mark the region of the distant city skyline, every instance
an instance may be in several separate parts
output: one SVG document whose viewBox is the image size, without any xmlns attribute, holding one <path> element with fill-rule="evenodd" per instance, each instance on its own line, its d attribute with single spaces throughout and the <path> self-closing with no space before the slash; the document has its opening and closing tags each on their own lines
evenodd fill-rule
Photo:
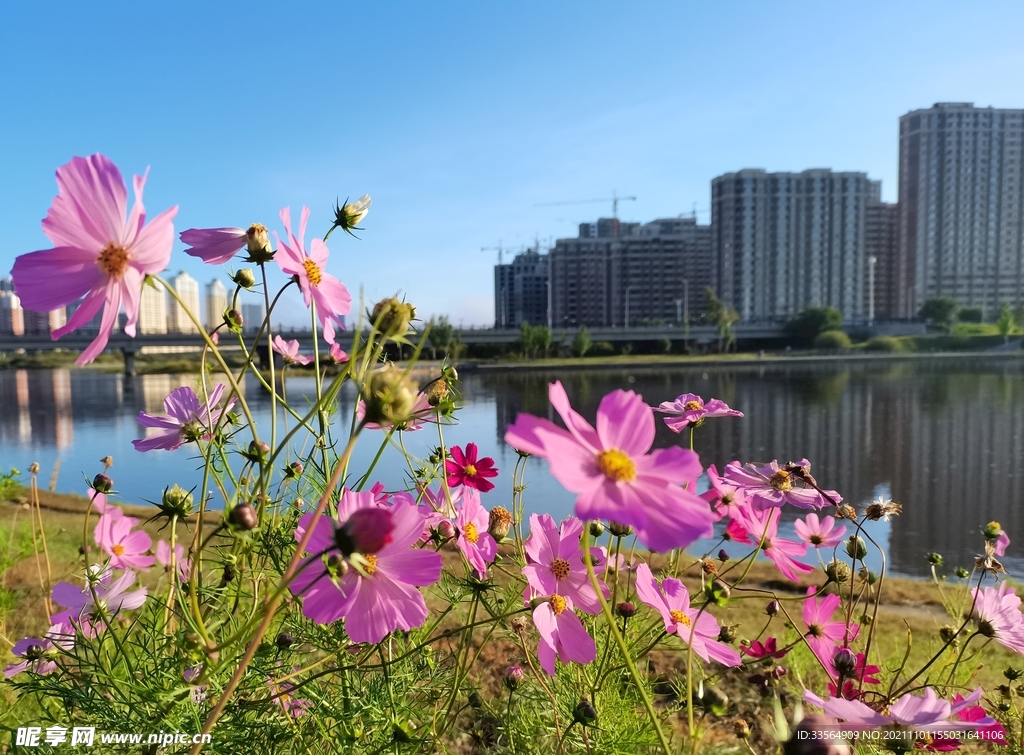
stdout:
<svg viewBox="0 0 1024 755">
<path fill-rule="evenodd" d="M 333 202 L 368 192 L 375 200 L 357 240 L 333 234 L 329 269 L 368 304 L 396 293 L 410 298 L 424 318 L 445 313 L 458 325 L 493 323 L 492 271 L 498 243 L 516 252 L 540 239 L 571 238 L 581 220 L 611 213 L 611 203 L 551 204 L 636 195 L 618 208 L 622 221 L 640 221 L 691 213 L 707 223 L 711 178 L 750 166 L 775 173 L 817 167 L 862 172 L 883 182 L 886 202 L 896 200 L 899 117 L 937 102 L 967 102 L 1000 108 L 1024 107 L 1024 52 L 1017 39 L 1024 7 L 1008 1 L 969 7 L 949 2 L 765 5 L 753 2 L 695 6 L 656 2 L 628 8 L 609 3 L 519 6 L 457 2 L 438 8 L 409 3 L 351 8 L 315 1 L 283 22 L 280 6 L 259 3 L 202 5 L 185 1 L 168 14 L 161 9 L 19 4 L 7 12 L 0 62 L 12 74 L 5 82 L 5 103 L 15 116 L 0 122 L 0 171 L 5 177 L 0 274 L 9 270 L 16 255 L 49 246 L 38 225 L 55 193 L 54 170 L 76 154 L 107 153 L 130 179 L 151 167 L 144 200 L 150 215 L 178 203 L 175 230 L 262 222 L 281 232 L 276 213 L 284 206 L 311 208 L 310 235 L 324 235 Z M 86 37 L 102 49 L 122 49 L 127 40 L 144 39 L 127 66 L 116 56 L 80 56 L 73 41 Z M 241 25 L 267 44 L 267 55 L 242 55 L 221 41 Z M 200 282 L 212 276 L 176 244 L 168 277 L 183 269 Z M 293 291 L 284 300 L 288 326 L 305 324 L 302 301 Z"/>
</svg>

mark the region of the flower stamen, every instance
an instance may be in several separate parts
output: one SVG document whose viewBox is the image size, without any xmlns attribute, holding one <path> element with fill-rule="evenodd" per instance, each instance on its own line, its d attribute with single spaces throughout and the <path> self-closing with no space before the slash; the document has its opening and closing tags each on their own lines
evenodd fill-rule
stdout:
<svg viewBox="0 0 1024 755">
<path fill-rule="evenodd" d="M 479 538 L 479 533 L 475 524 L 471 522 L 467 522 L 463 528 L 463 535 L 469 543 L 474 544 L 478 542 Z"/>
<path fill-rule="evenodd" d="M 787 492 L 791 490 L 793 485 L 790 473 L 784 470 L 778 470 L 768 480 L 769 484 L 775 489 L 781 492 Z"/>
<path fill-rule="evenodd" d="M 567 609 L 567 603 L 564 597 L 556 594 L 549 597 L 549 602 L 555 616 L 559 615 Z"/>
<path fill-rule="evenodd" d="M 108 243 L 101 251 L 97 259 L 96 263 L 99 269 L 102 273 L 111 277 L 120 278 L 126 270 L 128 266 L 130 257 L 128 250 L 112 243 Z"/>
<path fill-rule="evenodd" d="M 310 258 L 303 259 L 303 265 L 310 285 L 316 287 L 321 282 L 322 274 L 320 267 Z"/>
<path fill-rule="evenodd" d="M 683 625 L 689 627 L 691 626 L 691 621 L 688 615 L 686 615 L 682 610 L 670 610 L 670 615 L 674 623 L 678 625 Z"/>
<path fill-rule="evenodd" d="M 607 479 L 617 482 L 629 482 L 636 479 L 636 466 L 632 459 L 624 452 L 614 447 L 600 452 L 597 457 L 597 466 Z"/>
<path fill-rule="evenodd" d="M 568 577 L 571 572 L 571 566 L 567 560 L 560 558 L 556 558 L 551 563 L 550 568 L 552 573 L 557 580 L 562 580 Z"/>
</svg>

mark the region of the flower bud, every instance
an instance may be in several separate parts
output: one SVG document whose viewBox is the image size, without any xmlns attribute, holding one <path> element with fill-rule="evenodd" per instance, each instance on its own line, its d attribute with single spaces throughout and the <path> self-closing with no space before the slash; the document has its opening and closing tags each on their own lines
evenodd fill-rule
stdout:
<svg viewBox="0 0 1024 755">
<path fill-rule="evenodd" d="M 375 324 L 379 333 L 392 338 L 404 337 L 408 331 L 411 323 L 415 318 L 416 311 L 414 306 L 395 297 L 390 297 L 379 302 L 375 305 L 371 313 L 371 322 Z"/>
<path fill-rule="evenodd" d="M 301 476 L 304 470 L 304 465 L 300 462 L 296 461 L 286 465 L 283 471 L 285 478 L 292 479 Z"/>
<path fill-rule="evenodd" d="M 990 521 L 983 530 L 983 534 L 986 539 L 993 539 L 997 538 L 1002 530 L 1001 524 L 997 521 Z"/>
<path fill-rule="evenodd" d="M 944 562 L 943 558 L 940 554 L 933 552 L 929 552 L 926 557 L 929 564 L 933 566 L 942 566 Z"/>
<path fill-rule="evenodd" d="M 605 531 L 605 525 L 599 520 L 590 520 L 588 527 L 590 536 L 596 539 L 600 537 Z"/>
<path fill-rule="evenodd" d="M 723 549 L 721 549 L 718 554 L 718 559 L 724 564 L 729 560 L 729 556 L 727 552 Z"/>
<path fill-rule="evenodd" d="M 246 231 L 248 257 L 246 259 L 247 262 L 262 264 L 273 260 L 275 255 L 271 247 L 269 239 L 269 235 L 266 227 L 260 224 L 254 224 Z"/>
<path fill-rule="evenodd" d="M 110 492 L 113 487 L 113 482 L 111 478 L 104 474 L 96 474 L 92 483 L 92 487 L 96 492 L 105 494 Z"/>
<path fill-rule="evenodd" d="M 372 202 L 369 195 L 365 194 L 353 202 L 346 202 L 344 205 L 336 204 L 335 211 L 335 220 L 332 228 L 339 228 L 351 234 L 352 230 L 360 230 L 357 226 L 367 214 Z"/>
<path fill-rule="evenodd" d="M 765 613 L 769 616 L 774 616 L 778 614 L 780 610 L 780 604 L 778 600 L 771 600 L 767 605 L 765 609 Z"/>
<path fill-rule="evenodd" d="M 957 567 L 954 572 L 955 576 L 961 579 L 967 579 L 969 576 L 969 572 L 963 567 Z"/>
<path fill-rule="evenodd" d="M 239 333 L 243 332 L 244 318 L 240 311 L 235 309 L 228 309 L 223 314 L 223 320 L 228 330 L 234 333 Z"/>
<path fill-rule="evenodd" d="M 718 640 L 721 642 L 729 644 L 735 642 L 737 635 L 737 629 L 739 625 L 721 625 Z"/>
<path fill-rule="evenodd" d="M 456 530 L 452 522 L 445 520 L 438 525 L 437 530 L 441 537 L 445 539 L 450 539 L 456 536 Z"/>
<path fill-rule="evenodd" d="M 284 650 L 290 647 L 293 643 L 293 638 L 291 634 L 287 632 L 280 632 L 275 639 L 275 643 L 279 650 Z"/>
<path fill-rule="evenodd" d="M 620 523 L 618 522 L 610 521 L 608 527 L 609 531 L 616 537 L 625 537 L 633 534 L 633 527 L 629 525 Z"/>
<path fill-rule="evenodd" d="M 33 462 L 29 464 L 28 470 L 30 474 L 35 475 L 39 473 L 40 467 L 39 462 Z"/>
<path fill-rule="evenodd" d="M 510 626 L 512 630 L 518 634 L 521 634 L 526 631 L 529 623 L 525 617 L 521 616 L 516 616 L 510 620 Z"/>
<path fill-rule="evenodd" d="M 378 552 L 391 542 L 394 525 L 392 515 L 389 511 L 379 508 L 364 508 L 356 511 L 340 526 L 335 529 L 335 543 L 343 555 L 347 558 L 354 554 L 371 555 Z"/>
<path fill-rule="evenodd" d="M 501 506 L 496 506 L 489 512 L 489 520 L 488 531 L 497 542 L 501 542 L 508 534 L 513 523 L 513 518 L 509 511 L 505 508 Z"/>
<path fill-rule="evenodd" d="M 504 686 L 511 691 L 515 691 L 520 685 L 525 677 L 525 673 L 522 667 L 516 665 L 508 667 L 506 671 L 503 680 Z"/>
<path fill-rule="evenodd" d="M 1020 679 L 1024 676 L 1024 672 L 1018 670 L 1011 667 L 1007 667 L 1007 668 L 1003 670 L 1003 674 L 1006 679 L 1011 682 L 1016 681 Z"/>
<path fill-rule="evenodd" d="M 837 650 L 833 657 L 833 664 L 839 674 L 846 677 L 850 677 L 855 670 L 857 661 L 856 655 L 848 648 L 843 647 Z"/>
<path fill-rule="evenodd" d="M 270 447 L 265 441 L 253 441 L 249 442 L 248 451 L 245 455 L 247 459 L 256 463 L 263 461 L 270 454 Z"/>
<path fill-rule="evenodd" d="M 25 650 L 23 654 L 23 658 L 28 661 L 35 661 L 41 659 L 44 654 L 44 650 L 42 646 L 37 644 L 30 644 Z"/>
<path fill-rule="evenodd" d="M 878 575 L 875 573 L 862 566 L 858 573 L 858 577 L 869 585 L 874 585 L 878 579 Z"/>
<path fill-rule="evenodd" d="M 225 585 L 229 583 L 234 580 L 235 576 L 235 571 L 234 567 L 230 564 L 226 564 L 222 571 L 222 581 Z"/>
<path fill-rule="evenodd" d="M 616 607 L 616 614 L 621 617 L 627 619 L 633 617 L 636 612 L 636 608 L 634 604 L 630 602 L 619 602 Z"/>
<path fill-rule="evenodd" d="M 183 489 L 176 484 L 165 489 L 162 497 L 161 510 L 164 515 L 168 517 L 175 517 L 182 519 L 188 516 L 193 511 L 193 496 L 191 492 Z"/>
<path fill-rule="evenodd" d="M 857 516 L 856 511 L 853 506 L 846 504 L 841 504 L 837 509 L 837 518 L 842 519 L 856 520 Z"/>
<path fill-rule="evenodd" d="M 867 547 L 865 541 L 857 535 L 853 535 L 846 541 L 846 551 L 849 556 L 854 559 L 861 560 L 867 556 Z"/>
<path fill-rule="evenodd" d="M 424 391 L 427 401 L 430 406 L 436 407 L 449 397 L 450 393 L 448 382 L 444 378 L 440 378 L 433 381 L 427 385 Z"/>
<path fill-rule="evenodd" d="M 849 580 L 851 573 L 849 565 L 844 562 L 833 559 L 827 566 L 825 571 L 830 581 L 841 584 L 845 583 Z"/>
<path fill-rule="evenodd" d="M 582 698 L 573 711 L 573 721 L 579 723 L 584 726 L 592 725 L 597 719 L 597 712 L 591 702 L 586 698 Z"/>
<path fill-rule="evenodd" d="M 365 408 L 364 421 L 380 424 L 397 424 L 411 420 L 418 397 L 417 384 L 402 370 L 392 364 L 388 366 L 374 370 L 370 377 L 365 390 Z"/>
<path fill-rule="evenodd" d="M 957 634 L 957 627 L 948 624 L 942 626 L 939 631 L 940 637 L 944 642 L 949 643 L 953 641 Z"/>
<path fill-rule="evenodd" d="M 251 504 L 246 503 L 242 503 L 234 506 L 230 511 L 228 515 L 228 522 L 237 529 L 243 531 L 248 531 L 252 530 L 257 526 L 258 522 L 256 511 Z"/>
<path fill-rule="evenodd" d="M 255 285 L 256 281 L 255 275 L 252 269 L 246 268 L 242 268 L 235 273 L 230 279 L 237 285 L 245 289 L 250 289 Z"/>
</svg>

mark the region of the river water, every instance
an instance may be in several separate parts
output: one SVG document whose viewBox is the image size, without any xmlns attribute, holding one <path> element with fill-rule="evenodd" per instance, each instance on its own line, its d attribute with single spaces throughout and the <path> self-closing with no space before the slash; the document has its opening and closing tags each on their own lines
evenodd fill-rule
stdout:
<svg viewBox="0 0 1024 755">
<path fill-rule="evenodd" d="M 747 416 L 710 420 L 697 430 L 695 447 L 703 462 L 721 466 L 733 459 L 755 461 L 809 459 L 819 484 L 838 490 L 849 503 L 861 504 L 883 494 L 903 504 L 903 515 L 889 524 L 878 522 L 869 532 L 885 547 L 892 570 L 915 577 L 929 573 L 924 554 L 934 550 L 944 555 L 948 571 L 959 564 L 969 568 L 982 547 L 980 530 L 989 520 L 999 520 L 1013 541 L 1005 564 L 1024 568 L 1024 360 L 974 362 L 966 355 L 963 360 L 893 361 L 867 364 L 779 365 L 553 372 L 467 373 L 462 384 L 465 402 L 457 425 L 443 429 L 448 445 L 475 442 L 501 469 L 497 488 L 485 496 L 485 505 L 509 505 L 515 453 L 501 441 L 506 426 L 522 411 L 554 418 L 545 397 L 548 381 L 561 378 L 575 407 L 591 420 L 603 394 L 620 387 L 635 390 L 651 405 L 687 392 L 721 398 Z M 140 411 L 157 412 L 170 389 L 195 381 L 193 376 L 157 375 L 127 378 L 81 370 L 0 371 L 0 467 L 26 469 L 32 461 L 40 462 L 44 487 L 55 472 L 57 491 L 85 492 L 84 478 L 102 471 L 98 459 L 109 454 L 116 460 L 111 474 L 124 502 L 157 501 L 165 485 L 199 486 L 202 477 L 193 447 L 139 454 L 130 443 L 145 433 L 135 418 Z M 564 516 L 572 511 L 573 497 L 548 475 L 543 461 L 531 461 L 527 477 L 526 510 Z M 392 489 L 408 487 L 408 471 L 399 452 L 387 448 L 373 477 Z M 406 451 L 424 458 L 438 443 L 436 428 L 429 427 L 405 436 Z M 378 450 L 382 434 L 367 431 L 353 456 L 353 470 L 365 469 Z M 269 427 L 269 399 L 251 379 L 244 388 L 260 427 Z M 289 378 L 288 398 L 301 409 L 314 389 L 311 377 Z M 354 393 L 344 393 L 338 428 L 348 428 Z M 684 441 L 659 424 L 656 447 Z"/>
</svg>

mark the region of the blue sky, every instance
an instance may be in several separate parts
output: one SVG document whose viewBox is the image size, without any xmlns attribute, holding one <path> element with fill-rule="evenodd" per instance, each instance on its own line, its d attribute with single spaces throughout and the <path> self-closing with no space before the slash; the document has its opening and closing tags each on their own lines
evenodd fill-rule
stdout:
<svg viewBox="0 0 1024 755">
<path fill-rule="evenodd" d="M 492 322 L 492 247 L 501 241 L 514 250 L 539 239 L 575 236 L 577 223 L 610 213 L 610 203 L 536 207 L 538 203 L 632 194 L 640 200 L 621 205 L 620 218 L 643 221 L 707 208 L 710 178 L 738 168 L 862 170 L 882 180 L 885 199 L 896 200 L 897 120 L 902 113 L 940 101 L 971 101 L 980 106 L 1024 107 L 1024 4 L 1017 2 L 631 2 L 332 2 L 23 3 L 6 6 L 0 32 L 0 228 L 0 271 L 9 270 L 17 254 L 49 246 L 38 225 L 56 191 L 53 171 L 74 155 L 105 152 L 129 175 L 151 167 L 145 198 L 151 215 L 178 203 L 177 229 L 263 223 L 277 229 L 280 207 L 310 205 L 312 233 L 324 234 L 335 198 L 370 193 L 375 200 L 360 241 L 331 236 L 331 271 L 368 302 L 396 293 L 409 297 L 425 316 L 444 313 L 467 325 Z M 207 282 L 216 272 L 182 255 L 180 242 L 170 264 Z M 305 323 L 299 298 L 290 299 L 284 320 Z"/>
</svg>

